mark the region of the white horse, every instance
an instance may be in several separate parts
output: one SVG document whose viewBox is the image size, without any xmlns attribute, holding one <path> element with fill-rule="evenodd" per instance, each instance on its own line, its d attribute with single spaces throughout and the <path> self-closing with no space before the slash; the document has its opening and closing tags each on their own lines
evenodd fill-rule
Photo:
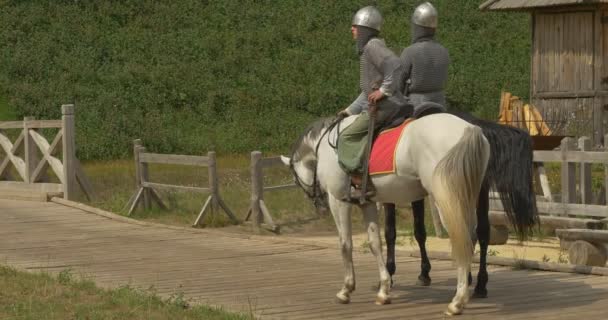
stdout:
<svg viewBox="0 0 608 320">
<path fill-rule="evenodd" d="M 368 204 L 360 206 L 363 212 L 372 252 L 376 259 L 380 276 L 380 285 L 375 304 L 389 304 L 390 279 L 383 259 L 377 208 L 374 202 L 391 203 L 406 205 L 432 194 L 439 210 L 442 224 L 448 231 L 452 246 L 452 257 L 458 269 L 457 274 L 458 280 L 456 293 L 445 312 L 450 315 L 461 314 L 469 298 L 467 277 L 471 267 L 476 220 L 475 208 L 490 154 L 490 147 L 480 128 L 449 114 L 434 114 L 416 120 L 407 125 L 395 153 L 395 174 L 373 175 L 371 180 L 375 189 L 375 195 Z M 336 295 L 339 303 L 349 303 L 351 294 L 355 289 L 355 280 L 352 256 L 351 204 L 341 201 L 348 191 L 346 174 L 339 165 L 335 147 L 338 131 L 351 123 L 357 116 L 350 116 L 337 125 L 330 119 L 320 120 L 311 125 L 295 144 L 290 158 L 282 156 L 283 162 L 291 168 L 296 182 L 317 205 L 321 201 L 327 201 L 335 221 L 339 234 L 342 256 L 345 268 L 344 287 Z"/>
</svg>

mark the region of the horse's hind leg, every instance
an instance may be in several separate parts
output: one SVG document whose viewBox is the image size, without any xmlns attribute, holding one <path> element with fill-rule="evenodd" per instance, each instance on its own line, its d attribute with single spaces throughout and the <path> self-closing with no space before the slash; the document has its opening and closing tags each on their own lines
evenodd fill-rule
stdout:
<svg viewBox="0 0 608 320">
<path fill-rule="evenodd" d="M 369 204 L 362 207 L 366 224 L 366 228 L 368 233 L 368 240 L 370 244 L 370 249 L 377 261 L 380 277 L 380 286 L 376 300 L 376 304 L 386 304 L 390 303 L 389 290 L 390 290 L 389 277 L 383 257 L 382 252 L 382 247 L 378 222 L 378 212 L 374 204 Z"/>
<path fill-rule="evenodd" d="M 392 287 L 393 281 L 393 276 L 396 271 L 395 254 L 396 232 L 396 212 L 395 205 L 390 203 L 384 204 L 385 220 L 385 238 L 387 249 L 387 270 L 389 273 Z"/>
<path fill-rule="evenodd" d="M 338 200 L 330 194 L 329 197 L 329 204 L 339 234 L 340 248 L 345 270 L 343 288 L 336 294 L 337 302 L 346 304 L 350 302 L 350 294 L 354 291 L 356 286 L 353 261 L 352 256 L 352 251 L 353 247 L 352 242 L 352 229 L 350 213 L 351 204 L 346 203 Z"/>
<path fill-rule="evenodd" d="M 489 190 L 487 184 L 483 184 L 479 195 L 477 209 L 477 225 L 476 232 L 480 247 L 480 261 L 476 287 L 475 288 L 473 296 L 475 298 L 487 298 L 487 287 L 488 278 L 486 257 L 488 249 L 490 232 L 489 211 Z"/>
<path fill-rule="evenodd" d="M 419 276 L 417 281 L 417 285 L 424 286 L 429 286 L 431 283 L 431 279 L 429 274 L 431 269 L 430 261 L 427 254 L 426 247 L 426 232 L 424 220 L 424 199 L 412 202 L 412 208 L 414 219 L 414 232 L 415 238 L 418 243 L 420 251 L 421 257 L 421 272 Z"/>
</svg>

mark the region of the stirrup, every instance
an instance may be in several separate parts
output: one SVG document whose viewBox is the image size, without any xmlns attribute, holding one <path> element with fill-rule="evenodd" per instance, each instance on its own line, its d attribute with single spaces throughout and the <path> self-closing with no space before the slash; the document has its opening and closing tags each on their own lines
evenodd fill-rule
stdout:
<svg viewBox="0 0 608 320">
<path fill-rule="evenodd" d="M 364 203 L 361 202 L 362 194 L 362 190 L 353 186 L 349 190 L 348 194 L 341 199 L 343 201 L 359 205 Z M 371 202 L 370 198 L 373 197 L 376 193 L 373 187 L 370 185 L 367 190 L 365 194 L 365 198 L 366 202 Z"/>
</svg>

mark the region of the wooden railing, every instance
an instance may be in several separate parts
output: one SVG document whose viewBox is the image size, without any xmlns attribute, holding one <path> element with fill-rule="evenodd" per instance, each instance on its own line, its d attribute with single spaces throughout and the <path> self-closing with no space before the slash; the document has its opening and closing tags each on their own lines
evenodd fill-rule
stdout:
<svg viewBox="0 0 608 320">
<path fill-rule="evenodd" d="M 151 201 L 156 202 L 159 207 L 166 210 L 167 208 L 162 201 L 155 189 L 163 189 L 189 192 L 206 193 L 210 194 L 206 200 L 193 225 L 194 226 L 199 226 L 208 211 L 216 212 L 220 207 L 234 223 L 238 223 L 238 220 L 222 199 L 219 193 L 219 185 L 217 173 L 216 158 L 215 152 L 208 152 L 207 157 L 201 156 L 149 153 L 147 153 L 139 138 L 134 141 L 134 152 L 136 184 L 137 190 L 127 204 L 128 209 L 128 215 L 131 215 L 138 205 L 142 204 L 146 210 L 151 209 Z M 209 184 L 209 188 L 156 183 L 150 181 L 148 172 L 150 163 L 159 164 L 167 164 L 206 167 L 208 168 Z"/>
<path fill-rule="evenodd" d="M 251 218 L 255 232 L 259 231 L 261 225 L 274 232 L 279 232 L 279 226 L 275 224 L 269 211 L 264 201 L 264 191 L 274 191 L 284 189 L 290 189 L 297 186 L 293 183 L 265 187 L 263 181 L 263 172 L 265 168 L 269 168 L 275 166 L 282 166 L 284 165 L 279 157 L 274 157 L 262 158 L 262 153 L 259 151 L 253 151 L 251 154 L 251 203 L 247 213 L 246 221 Z"/>
<path fill-rule="evenodd" d="M 0 162 L 0 185 L 6 188 L 13 188 L 17 190 L 43 192 L 54 194 L 62 194 L 65 199 L 74 200 L 76 196 L 76 189 L 79 184 L 86 197 L 90 200 L 93 194 L 90 183 L 84 174 L 79 161 L 75 155 L 74 105 L 62 105 L 62 120 L 37 120 L 32 117 L 25 117 L 23 121 L 8 121 L 0 122 L 0 146 L 5 156 Z M 38 130 L 50 128 L 59 129 L 50 144 Z M 16 129 L 21 130 L 14 142 L 3 131 Z M 60 183 L 48 183 L 46 172 L 50 168 Z M 20 178 L 13 177 L 10 173 L 11 164 Z M 56 156 L 61 149 L 62 161 Z"/>
<path fill-rule="evenodd" d="M 566 137 L 562 141 L 559 150 L 551 151 L 534 151 L 534 161 L 538 171 L 538 180 L 543 191 L 543 201 L 536 201 L 540 213 L 555 216 L 582 216 L 608 219 L 608 207 L 605 202 L 608 197 L 608 149 L 598 150 L 593 151 L 591 147 L 591 140 L 587 137 L 581 137 L 576 145 L 574 139 Z M 561 162 L 561 193 L 558 201 L 554 201 L 557 195 L 552 194 L 543 164 L 547 162 Z M 603 194 L 593 193 L 592 188 L 592 171 L 591 164 L 603 164 L 604 168 L 603 181 Z M 499 200 L 493 200 L 490 207 L 495 210 L 503 210 Z M 608 142 L 607 134 L 604 140 Z"/>
</svg>

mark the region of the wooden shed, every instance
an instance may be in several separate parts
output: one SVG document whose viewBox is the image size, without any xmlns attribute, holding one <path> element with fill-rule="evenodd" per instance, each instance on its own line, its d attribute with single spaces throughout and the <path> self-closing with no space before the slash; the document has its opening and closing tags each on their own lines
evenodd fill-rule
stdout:
<svg viewBox="0 0 608 320">
<path fill-rule="evenodd" d="M 585 135 L 593 137 L 596 144 L 602 144 L 607 121 L 608 99 L 608 0 L 489 0 L 480 5 L 482 11 L 526 11 L 531 13 L 531 53 L 530 100 L 539 110 L 549 125 L 554 127 L 555 134 L 580 136 Z"/>
</svg>

